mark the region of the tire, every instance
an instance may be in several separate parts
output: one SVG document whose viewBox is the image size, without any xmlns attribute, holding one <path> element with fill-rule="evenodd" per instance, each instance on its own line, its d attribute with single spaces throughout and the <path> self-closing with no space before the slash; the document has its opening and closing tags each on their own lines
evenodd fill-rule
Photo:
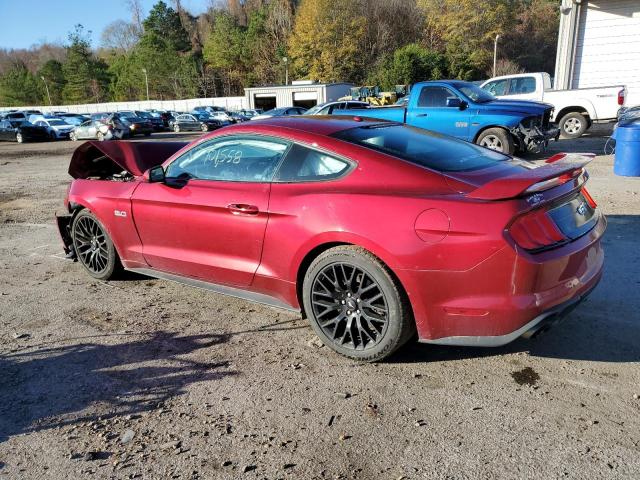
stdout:
<svg viewBox="0 0 640 480">
<path fill-rule="evenodd" d="M 316 334 L 325 345 L 340 354 L 356 360 L 372 362 L 381 360 L 391 355 L 411 338 L 415 332 L 415 325 L 408 299 L 402 288 L 387 267 L 376 257 L 365 249 L 354 246 L 339 246 L 325 251 L 313 260 L 305 274 L 302 290 L 305 312 Z"/>
<path fill-rule="evenodd" d="M 571 112 L 564 115 L 559 122 L 560 133 L 563 138 L 572 139 L 579 138 L 587 129 L 589 125 L 586 116 L 576 112 Z"/>
<path fill-rule="evenodd" d="M 75 133 L 76 132 L 71 132 L 70 135 L 70 140 L 74 141 L 78 141 L 78 139 Z"/>
<path fill-rule="evenodd" d="M 208 132 L 209 129 L 207 125 L 206 124 L 202 124 L 201 127 L 201 131 L 204 132 Z"/>
<path fill-rule="evenodd" d="M 515 147 L 511 134 L 502 128 L 489 128 L 480 133 L 475 143 L 484 147 L 507 154 L 512 155 L 515 151 Z"/>
<path fill-rule="evenodd" d="M 17 133 L 16 136 L 16 142 L 19 143 L 23 143 L 24 141 L 23 135 L 21 133 Z"/>
<path fill-rule="evenodd" d="M 103 142 L 101 141 L 105 141 L 105 137 L 103 133 L 102 132 L 98 132 L 97 135 L 97 140 Z"/>
<path fill-rule="evenodd" d="M 179 133 L 180 131 L 180 126 L 178 124 L 174 124 L 174 128 L 173 129 L 175 133 Z"/>
<path fill-rule="evenodd" d="M 71 233 L 74 250 L 79 261 L 90 275 L 94 278 L 101 280 L 108 280 L 121 271 L 122 267 L 119 258 L 112 241 L 109 236 L 104 227 L 91 211 L 84 209 L 79 212 L 75 217 L 73 221 Z"/>
</svg>

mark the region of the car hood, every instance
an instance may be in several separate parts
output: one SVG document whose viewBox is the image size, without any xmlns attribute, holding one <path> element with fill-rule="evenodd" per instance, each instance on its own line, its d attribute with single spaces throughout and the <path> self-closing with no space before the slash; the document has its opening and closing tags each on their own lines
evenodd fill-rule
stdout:
<svg viewBox="0 0 640 480">
<path fill-rule="evenodd" d="M 493 110 L 497 112 L 512 112 L 527 115 L 542 115 L 546 110 L 553 109 L 553 105 L 541 102 L 533 101 L 501 100 L 493 100 L 495 101 L 486 102 L 481 104 L 484 109 Z"/>
<path fill-rule="evenodd" d="M 101 169 L 105 159 L 110 160 L 122 169 L 136 176 L 140 176 L 151 167 L 161 164 L 172 155 L 185 146 L 188 142 L 134 142 L 112 141 L 106 142 L 88 141 L 76 149 L 73 153 L 68 172 L 74 178 L 78 179 L 91 177 L 96 175 L 96 171 Z"/>
</svg>

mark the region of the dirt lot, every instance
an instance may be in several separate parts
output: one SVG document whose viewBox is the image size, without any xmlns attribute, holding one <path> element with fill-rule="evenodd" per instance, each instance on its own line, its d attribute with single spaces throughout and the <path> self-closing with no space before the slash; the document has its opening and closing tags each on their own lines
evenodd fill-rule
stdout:
<svg viewBox="0 0 640 480">
<path fill-rule="evenodd" d="M 600 154 L 591 166 L 590 190 L 608 217 L 609 227 L 604 242 L 607 256 L 605 277 L 597 289 L 562 325 L 532 341 L 520 340 L 504 348 L 485 350 L 411 345 L 385 364 L 356 364 L 320 347 L 306 322 L 295 315 L 172 283 L 139 277 L 106 283 L 94 281 L 76 264 L 64 260 L 52 219 L 70 181 L 66 171 L 74 143 L 0 144 L 0 478 L 28 479 L 107 478 L 188 479 L 192 478 L 391 479 L 456 478 L 640 478 L 640 202 L 640 179 L 614 177 L 611 156 L 602 155 L 606 131 L 594 135 L 551 145 L 551 151 L 594 151 Z"/>
</svg>

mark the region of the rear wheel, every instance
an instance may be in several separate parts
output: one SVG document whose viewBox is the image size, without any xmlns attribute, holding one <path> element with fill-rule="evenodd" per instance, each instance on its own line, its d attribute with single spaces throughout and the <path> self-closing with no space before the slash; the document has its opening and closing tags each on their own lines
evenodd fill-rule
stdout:
<svg viewBox="0 0 640 480">
<path fill-rule="evenodd" d="M 24 141 L 23 135 L 21 133 L 17 133 L 16 135 L 16 139 L 17 143 L 23 143 Z"/>
<path fill-rule="evenodd" d="M 562 137 L 571 139 L 580 137 L 585 132 L 588 127 L 588 122 L 585 116 L 576 112 L 570 112 L 562 117 L 559 123 Z"/>
<path fill-rule="evenodd" d="M 76 216 L 73 222 L 72 229 L 72 237 L 74 249 L 79 261 L 92 277 L 101 280 L 108 280 L 118 271 L 122 268 L 115 248 L 106 230 L 92 212 L 88 210 L 82 210 Z"/>
<path fill-rule="evenodd" d="M 73 141 L 77 141 L 78 139 L 78 138 L 75 132 L 71 132 L 70 135 L 70 139 Z"/>
<path fill-rule="evenodd" d="M 202 123 L 201 128 L 202 132 L 207 132 L 209 129 L 207 125 L 207 124 Z"/>
<path fill-rule="evenodd" d="M 174 132 L 178 133 L 180 132 L 180 128 L 179 124 L 175 123 L 177 124 L 174 124 Z"/>
<path fill-rule="evenodd" d="M 97 140 L 102 142 L 103 141 L 105 140 L 105 136 L 102 132 L 98 132 L 97 135 Z"/>
<path fill-rule="evenodd" d="M 314 260 L 306 272 L 303 285 L 303 301 L 306 313 L 314 330 L 323 343 L 335 351 L 350 358 L 366 361 L 377 361 L 389 356 L 408 341 L 416 330 L 408 300 L 401 287 L 386 266 L 372 254 L 362 248 L 353 246 L 340 246 L 325 251 Z"/>
<path fill-rule="evenodd" d="M 510 155 L 514 153 L 515 149 L 513 140 L 509 132 L 501 128 L 489 128 L 481 133 L 478 137 L 476 141 L 478 145 Z"/>
</svg>

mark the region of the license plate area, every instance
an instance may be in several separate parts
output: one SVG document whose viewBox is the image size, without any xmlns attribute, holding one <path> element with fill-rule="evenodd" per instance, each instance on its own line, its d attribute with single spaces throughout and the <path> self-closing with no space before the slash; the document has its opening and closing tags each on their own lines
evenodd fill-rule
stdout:
<svg viewBox="0 0 640 480">
<path fill-rule="evenodd" d="M 591 206 L 581 191 L 578 194 L 566 202 L 548 211 L 548 213 L 561 231 L 566 237 L 572 240 L 580 237 L 585 234 L 593 228 L 597 222 L 597 216 L 595 208 Z"/>
</svg>

